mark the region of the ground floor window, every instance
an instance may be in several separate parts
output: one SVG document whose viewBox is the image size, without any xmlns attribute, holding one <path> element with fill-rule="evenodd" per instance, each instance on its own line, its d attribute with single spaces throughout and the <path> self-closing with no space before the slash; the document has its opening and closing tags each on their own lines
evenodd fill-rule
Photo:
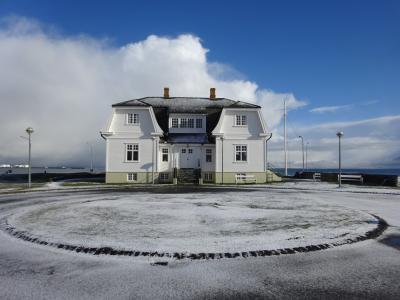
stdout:
<svg viewBox="0 0 400 300">
<path fill-rule="evenodd" d="M 127 144 L 126 147 L 126 161 L 139 161 L 139 145 L 137 144 Z"/>
<path fill-rule="evenodd" d="M 169 154 L 168 156 L 169 151 L 168 148 L 163 148 L 162 151 L 162 161 L 164 162 L 168 162 L 168 160 Z"/>
<path fill-rule="evenodd" d="M 213 173 L 204 173 L 204 181 L 208 181 L 209 182 L 213 181 Z"/>
<path fill-rule="evenodd" d="M 127 176 L 127 180 L 130 181 L 137 181 L 137 173 L 128 173 Z"/>
<path fill-rule="evenodd" d="M 247 145 L 235 145 L 235 161 L 240 162 L 247 162 Z"/>
<path fill-rule="evenodd" d="M 206 149 L 206 162 L 212 162 L 212 149 Z"/>
<path fill-rule="evenodd" d="M 160 180 L 168 180 L 169 178 L 169 173 L 160 173 L 159 176 Z"/>
</svg>

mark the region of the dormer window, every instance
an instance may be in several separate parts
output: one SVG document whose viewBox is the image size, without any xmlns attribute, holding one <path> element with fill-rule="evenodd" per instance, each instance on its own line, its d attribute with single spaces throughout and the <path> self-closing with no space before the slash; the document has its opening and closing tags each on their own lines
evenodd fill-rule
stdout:
<svg viewBox="0 0 400 300">
<path fill-rule="evenodd" d="M 247 126 L 247 119 L 246 115 L 236 115 L 235 120 L 235 126 Z"/>
<path fill-rule="evenodd" d="M 186 118 L 181 118 L 180 123 L 180 128 L 187 128 L 188 126 L 187 127 L 188 121 L 188 119 Z"/>
<path fill-rule="evenodd" d="M 127 116 L 127 124 L 132 124 L 136 125 L 139 124 L 139 114 L 133 113 L 128 113 Z"/>
<path fill-rule="evenodd" d="M 172 128 L 178 128 L 178 118 L 172 118 L 171 124 Z"/>
<path fill-rule="evenodd" d="M 202 128 L 203 126 L 202 127 L 202 122 L 203 120 L 198 118 L 197 120 L 196 118 L 196 128 Z"/>
<path fill-rule="evenodd" d="M 170 133 L 202 133 L 206 132 L 206 115 L 200 114 L 170 114 L 168 122 L 169 130 Z"/>
</svg>

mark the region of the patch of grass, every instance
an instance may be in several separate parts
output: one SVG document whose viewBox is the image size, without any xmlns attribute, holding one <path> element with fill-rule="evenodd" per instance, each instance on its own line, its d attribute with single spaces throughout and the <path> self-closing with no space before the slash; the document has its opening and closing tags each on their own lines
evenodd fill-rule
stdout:
<svg viewBox="0 0 400 300">
<path fill-rule="evenodd" d="M 28 184 L 26 183 L 0 183 L 0 190 L 21 190 L 28 189 Z M 38 188 L 42 187 L 47 183 L 43 182 L 39 182 L 41 183 L 32 183 L 31 187 L 34 188 Z"/>
<path fill-rule="evenodd" d="M 91 186 L 98 185 L 102 185 L 105 183 L 95 182 L 64 182 L 63 181 L 62 186 L 74 187 L 83 186 Z"/>
</svg>

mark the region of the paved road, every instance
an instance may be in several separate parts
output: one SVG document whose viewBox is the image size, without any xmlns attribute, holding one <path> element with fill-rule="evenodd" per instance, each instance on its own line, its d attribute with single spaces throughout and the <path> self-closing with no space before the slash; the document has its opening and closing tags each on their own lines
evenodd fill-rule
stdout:
<svg viewBox="0 0 400 300">
<path fill-rule="evenodd" d="M 328 201 L 377 214 L 388 221 L 391 226 L 380 238 L 317 252 L 269 257 L 238 259 L 225 259 L 209 261 L 187 261 L 173 262 L 166 266 L 154 266 L 147 261 L 121 257 L 99 257 L 69 252 L 36 245 L 16 239 L 0 231 L 0 299 L 170 299 L 278 299 L 341 299 L 345 298 L 370 299 L 400 299 L 400 248 L 398 243 L 400 235 L 400 196 L 393 194 L 343 192 L 315 190 L 300 191 L 310 193 Z M 47 201 L 40 192 L 14 195 L 0 195 L 0 215 L 4 217 L 11 208 Z M 67 190 L 59 192 L 47 192 L 53 202 Z M 267 188 L 265 193 L 278 192 L 284 194 L 281 189 Z M 88 191 L 80 193 L 97 193 L 100 191 Z M 295 192 L 298 187 L 291 187 Z"/>
</svg>

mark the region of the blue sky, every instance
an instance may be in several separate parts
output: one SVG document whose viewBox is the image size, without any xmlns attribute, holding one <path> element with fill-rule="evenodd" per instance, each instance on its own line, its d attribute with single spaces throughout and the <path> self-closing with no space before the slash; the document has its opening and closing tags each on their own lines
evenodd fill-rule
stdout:
<svg viewBox="0 0 400 300">
<path fill-rule="evenodd" d="M 229 64 L 249 79 L 274 90 L 283 91 L 292 91 L 298 98 L 307 100 L 312 106 L 341 105 L 378 101 L 373 107 L 359 107 L 357 114 L 360 118 L 400 112 L 399 94 L 400 74 L 400 2 L 396 1 L 234 1 L 228 4 L 224 1 L 17 1 L 0 1 L 0 15 L 18 15 L 34 18 L 48 24 L 54 25 L 63 33 L 73 35 L 82 33 L 99 38 L 108 38 L 117 46 L 133 41 L 145 39 L 148 35 L 174 36 L 184 33 L 193 33 L 201 38 L 205 47 L 210 49 L 209 59 Z M 331 118 L 346 118 L 339 114 Z M 316 115 L 310 121 L 323 117 Z"/>
<path fill-rule="evenodd" d="M 400 82 L 400 1 L 189 1 L 4 1 L 0 2 L 0 17 L 18 16 L 36 21 L 48 30 L 53 27 L 60 37 L 74 37 L 82 35 L 98 40 L 106 39 L 109 46 L 116 48 L 147 39 L 151 35 L 173 39 L 183 34 L 190 34 L 200 38 L 202 47 L 210 50 L 207 54 L 207 61 L 224 65 L 223 79 L 241 79 L 256 83 L 260 89 L 265 89 L 280 93 L 292 93 L 297 100 L 308 104 L 290 111 L 290 121 L 294 130 L 290 133 L 293 137 L 305 127 L 328 122 L 363 120 L 400 114 L 399 90 Z M 356 138 L 362 137 L 362 128 L 352 135 Z M 398 138 L 394 132 L 389 138 Z"/>
</svg>

